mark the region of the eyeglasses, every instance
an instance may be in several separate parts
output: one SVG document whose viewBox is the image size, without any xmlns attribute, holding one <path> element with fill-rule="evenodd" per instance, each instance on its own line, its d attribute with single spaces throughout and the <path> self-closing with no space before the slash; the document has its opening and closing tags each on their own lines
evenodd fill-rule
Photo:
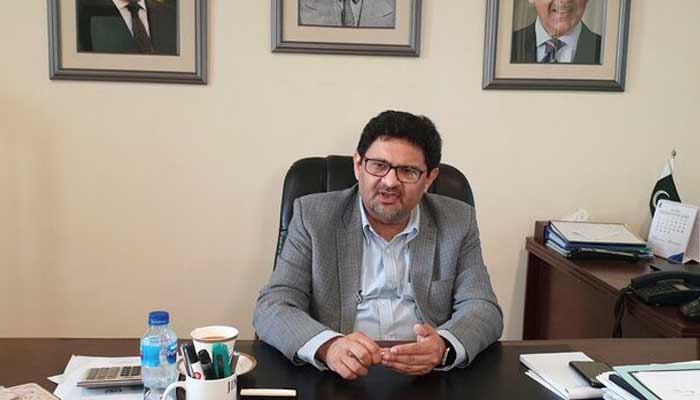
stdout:
<svg viewBox="0 0 700 400">
<path fill-rule="evenodd" d="M 385 160 L 364 158 L 365 171 L 371 175 L 378 177 L 384 177 L 393 169 L 395 169 L 397 179 L 403 183 L 414 184 L 418 182 L 425 171 L 413 167 L 405 166 L 393 166 Z"/>
</svg>

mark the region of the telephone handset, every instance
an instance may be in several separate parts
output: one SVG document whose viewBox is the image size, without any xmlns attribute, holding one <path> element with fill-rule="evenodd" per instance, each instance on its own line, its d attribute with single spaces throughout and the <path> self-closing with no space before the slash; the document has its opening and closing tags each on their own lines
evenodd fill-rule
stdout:
<svg viewBox="0 0 700 400">
<path fill-rule="evenodd" d="M 646 303 L 660 305 L 674 305 L 686 303 L 700 297 L 700 273 L 685 271 L 656 271 L 632 279 L 630 287 L 631 291 L 637 295 Z"/>
</svg>

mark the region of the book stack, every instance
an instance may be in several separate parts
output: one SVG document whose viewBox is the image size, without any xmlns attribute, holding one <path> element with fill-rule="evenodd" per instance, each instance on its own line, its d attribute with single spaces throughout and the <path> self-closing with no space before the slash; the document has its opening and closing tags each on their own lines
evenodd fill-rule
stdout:
<svg viewBox="0 0 700 400">
<path fill-rule="evenodd" d="M 601 258 L 618 259 L 634 261 L 643 260 L 650 260 L 654 257 L 652 251 L 645 241 L 630 231 L 626 225 L 617 223 L 603 223 L 556 221 L 551 221 L 545 229 L 545 245 L 565 257 L 570 258 Z"/>
<path fill-rule="evenodd" d="M 561 398 L 566 400 L 583 399 L 598 399 L 604 397 L 604 391 L 598 388 L 591 387 L 588 382 L 573 369 L 569 364 L 572 361 L 593 361 L 587 355 L 581 352 L 560 352 L 556 353 L 542 353 L 520 354 L 520 361 L 527 369 L 525 374 L 559 396 Z"/>
</svg>

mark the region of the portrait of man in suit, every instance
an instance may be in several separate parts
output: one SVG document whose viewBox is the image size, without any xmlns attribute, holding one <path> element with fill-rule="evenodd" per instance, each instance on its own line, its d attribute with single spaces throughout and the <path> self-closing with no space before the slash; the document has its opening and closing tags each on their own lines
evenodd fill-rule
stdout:
<svg viewBox="0 0 700 400">
<path fill-rule="evenodd" d="M 77 0 L 77 47 L 79 52 L 130 54 L 178 55 L 178 9 L 177 0 Z"/>
<path fill-rule="evenodd" d="M 520 6 L 526 1 L 536 10 L 536 18 L 532 23 L 521 29 L 514 29 L 512 36 L 511 63 L 560 63 L 583 64 L 601 64 L 601 36 L 590 29 L 582 20 L 587 7 L 597 7 L 602 11 L 605 2 L 601 0 L 515 0 L 514 5 L 514 22 L 517 16 L 517 11 L 529 8 Z"/>
<path fill-rule="evenodd" d="M 395 28 L 396 0 L 299 0 L 299 25 L 333 27 L 378 28 Z"/>
</svg>

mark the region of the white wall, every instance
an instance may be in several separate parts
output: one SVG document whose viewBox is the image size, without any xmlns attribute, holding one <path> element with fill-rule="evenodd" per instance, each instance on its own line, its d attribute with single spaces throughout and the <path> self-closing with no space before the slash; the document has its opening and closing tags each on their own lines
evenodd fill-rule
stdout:
<svg viewBox="0 0 700 400">
<path fill-rule="evenodd" d="M 0 16 L 0 116 L 0 336 L 137 337 L 145 330 L 147 311 L 161 307 L 172 312 L 175 331 L 183 337 L 195 326 L 211 323 L 235 324 L 246 338 L 252 338 L 251 319 L 257 292 L 269 276 L 275 248 L 281 184 L 287 167 L 302 155 L 351 154 L 365 121 L 385 108 L 402 109 L 431 116 L 444 136 L 444 160 L 465 172 L 474 188 L 485 256 L 506 320 L 505 339 L 521 337 L 526 261 L 524 238 L 532 233 L 535 220 L 561 216 L 583 206 L 597 220 L 623 221 L 644 235 L 649 223 L 648 195 L 672 148 L 678 149 L 676 181 L 684 201 L 700 203 L 698 118 L 700 57 L 689 40 L 700 36 L 700 1 L 675 0 L 673 8 L 661 1 L 636 1 L 632 3 L 627 88 L 624 93 L 481 91 L 485 1 L 424 0 L 421 58 L 408 58 L 271 54 L 270 49 L 270 1 L 253 0 L 210 0 L 210 80 L 207 86 L 49 81 L 45 0 L 8 2 Z"/>
</svg>

